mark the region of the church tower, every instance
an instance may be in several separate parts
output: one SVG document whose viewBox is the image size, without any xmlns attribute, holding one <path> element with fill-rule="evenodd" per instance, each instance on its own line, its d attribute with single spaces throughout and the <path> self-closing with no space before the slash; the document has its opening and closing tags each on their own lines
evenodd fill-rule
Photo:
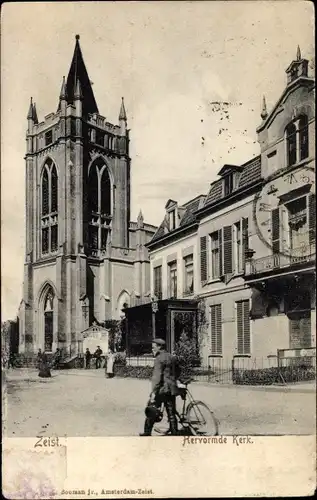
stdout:
<svg viewBox="0 0 317 500">
<path fill-rule="evenodd" d="M 109 123 L 99 112 L 80 46 L 79 35 L 76 35 L 75 49 L 67 78 L 63 78 L 56 113 L 47 114 L 42 122 L 38 121 L 35 101 L 31 100 L 27 116 L 26 153 L 26 245 L 23 296 L 19 310 L 20 330 L 20 352 L 35 352 L 39 348 L 48 352 L 54 351 L 57 347 L 75 350 L 81 333 L 95 321 L 99 322 L 120 317 L 123 302 L 131 305 L 130 297 L 138 296 L 140 301 L 144 300 L 149 289 L 149 263 L 147 251 L 144 245 L 150 240 L 156 228 L 150 225 L 130 222 L 130 180 L 129 131 L 127 127 L 127 117 L 123 98 L 119 110 L 118 124 Z"/>
</svg>

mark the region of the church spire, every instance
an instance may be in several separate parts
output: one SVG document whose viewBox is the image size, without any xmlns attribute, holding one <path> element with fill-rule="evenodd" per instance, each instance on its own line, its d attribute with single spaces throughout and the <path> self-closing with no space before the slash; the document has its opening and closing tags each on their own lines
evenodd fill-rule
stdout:
<svg viewBox="0 0 317 500">
<path fill-rule="evenodd" d="M 144 219 L 141 209 L 140 211 L 137 218 L 137 228 L 140 229 L 144 227 Z"/>
<path fill-rule="evenodd" d="M 34 101 L 33 108 L 33 120 L 35 124 L 38 124 L 38 119 L 36 107 L 36 103 Z"/>
<path fill-rule="evenodd" d="M 301 51 L 299 46 L 298 44 L 297 51 L 297 61 L 300 61 L 301 59 Z"/>
<path fill-rule="evenodd" d="M 127 121 L 126 111 L 125 108 L 124 101 L 124 97 L 122 97 L 121 105 L 120 110 L 119 117 L 119 121 L 123 120 L 126 121 Z"/>
<path fill-rule="evenodd" d="M 79 80 L 82 91 L 82 101 L 83 115 L 99 113 L 93 92 L 91 84 L 84 61 L 79 41 L 80 36 L 76 34 L 76 40 L 74 52 L 66 83 L 66 91 L 68 104 L 74 104 L 77 82 Z"/>
<path fill-rule="evenodd" d="M 80 80 L 78 79 L 77 78 L 76 86 L 74 94 L 74 99 L 77 100 L 81 100 L 83 96 L 81 88 Z"/>
<path fill-rule="evenodd" d="M 66 90 L 66 86 L 65 77 L 64 75 L 63 78 L 60 94 L 60 100 L 65 100 L 67 96 Z"/>
<path fill-rule="evenodd" d="M 264 121 L 266 119 L 268 115 L 267 111 L 266 100 L 265 96 L 263 96 L 262 105 L 261 117 Z"/>
<path fill-rule="evenodd" d="M 30 100 L 30 104 L 27 116 L 28 121 L 29 120 L 33 120 L 33 99 L 31 96 Z"/>
</svg>

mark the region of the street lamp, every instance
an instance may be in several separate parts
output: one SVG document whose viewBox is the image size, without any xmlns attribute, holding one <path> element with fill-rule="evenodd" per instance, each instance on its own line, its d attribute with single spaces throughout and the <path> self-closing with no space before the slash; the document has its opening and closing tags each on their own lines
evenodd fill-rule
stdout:
<svg viewBox="0 0 317 500">
<path fill-rule="evenodd" d="M 158 298 L 155 296 L 153 297 L 152 298 L 152 302 L 151 306 L 152 310 L 152 334 L 153 340 L 156 336 L 156 314 L 158 311 L 158 302 L 156 299 Z"/>
</svg>

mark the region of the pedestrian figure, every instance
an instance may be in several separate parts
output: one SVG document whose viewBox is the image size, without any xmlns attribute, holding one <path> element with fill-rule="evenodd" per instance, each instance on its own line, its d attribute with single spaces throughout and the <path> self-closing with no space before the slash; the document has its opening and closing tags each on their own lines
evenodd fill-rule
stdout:
<svg viewBox="0 0 317 500">
<path fill-rule="evenodd" d="M 153 339 L 152 344 L 152 350 L 155 358 L 152 379 L 152 390 L 148 404 L 146 408 L 146 418 L 144 426 L 144 432 L 139 436 L 150 436 L 156 419 L 157 413 L 164 403 L 169 421 L 171 435 L 177 435 L 178 433 L 176 414 L 176 396 L 180 394 L 177 385 L 177 380 L 178 374 L 176 360 L 177 359 L 165 350 L 166 342 L 162 339 Z"/>
<path fill-rule="evenodd" d="M 115 359 L 115 355 L 110 348 L 108 351 L 106 365 L 106 370 L 107 378 L 113 378 L 114 376 L 113 367 Z"/>
<path fill-rule="evenodd" d="M 97 348 L 94 354 L 94 356 L 96 360 L 96 369 L 100 368 L 101 366 L 101 359 L 102 351 L 100 347 L 101 346 L 97 346 Z"/>
<path fill-rule="evenodd" d="M 89 349 L 90 348 L 86 348 L 85 357 L 85 369 L 90 369 L 90 363 L 92 355 Z"/>
<path fill-rule="evenodd" d="M 15 357 L 14 353 L 10 353 L 9 355 L 8 364 L 8 368 L 15 368 Z"/>
<path fill-rule="evenodd" d="M 42 357 L 42 354 L 43 356 L 41 349 L 38 350 L 37 359 L 37 367 L 39 370 L 41 361 Z"/>
<path fill-rule="evenodd" d="M 51 373 L 49 365 L 49 362 L 46 353 L 43 353 L 41 357 L 38 376 L 42 378 L 47 378 L 51 377 Z"/>
</svg>

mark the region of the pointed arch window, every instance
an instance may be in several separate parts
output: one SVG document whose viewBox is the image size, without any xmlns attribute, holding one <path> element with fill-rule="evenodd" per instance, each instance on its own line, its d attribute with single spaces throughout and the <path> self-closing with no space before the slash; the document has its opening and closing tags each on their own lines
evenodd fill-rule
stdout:
<svg viewBox="0 0 317 500">
<path fill-rule="evenodd" d="M 88 219 L 89 223 L 88 236 L 88 246 L 93 254 L 97 254 L 101 250 L 106 248 L 110 236 L 112 215 L 112 185 L 108 168 L 100 158 L 91 166 L 88 179 Z"/>
<path fill-rule="evenodd" d="M 47 215 L 49 212 L 49 178 L 48 169 L 44 167 L 42 182 L 42 215 Z"/>
<path fill-rule="evenodd" d="M 51 352 L 53 345 L 53 319 L 54 301 L 54 293 L 51 287 L 50 287 L 46 295 L 44 302 L 44 352 Z"/>
<path fill-rule="evenodd" d="M 53 165 L 51 171 L 51 212 L 57 212 L 58 204 L 58 179 L 56 167 L 53 163 Z"/>
<path fill-rule="evenodd" d="M 100 191 L 101 201 L 101 213 L 105 215 L 111 215 L 111 183 L 108 170 L 107 168 L 103 170 L 101 177 L 101 187 Z"/>
<path fill-rule="evenodd" d="M 90 212 L 98 212 L 98 178 L 97 169 L 95 165 L 93 165 L 90 170 L 89 177 L 89 193 L 88 197 L 89 203 L 89 208 Z"/>
<path fill-rule="evenodd" d="M 42 205 L 41 210 L 41 253 L 44 255 L 57 251 L 58 247 L 58 176 L 56 167 L 52 160 L 48 159 L 44 166 L 41 181 L 41 193 L 42 191 L 41 201 Z"/>
</svg>

